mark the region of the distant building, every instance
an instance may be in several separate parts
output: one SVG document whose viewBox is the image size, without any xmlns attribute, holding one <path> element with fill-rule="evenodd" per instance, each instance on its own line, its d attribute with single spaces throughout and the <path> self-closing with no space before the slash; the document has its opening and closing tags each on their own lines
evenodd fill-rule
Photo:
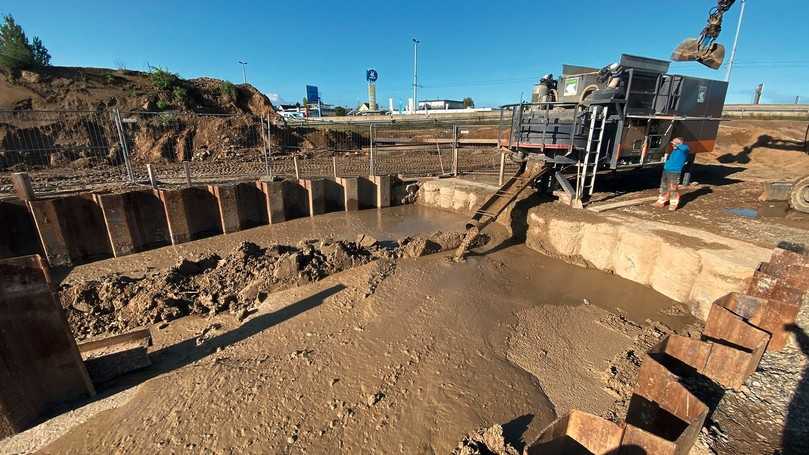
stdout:
<svg viewBox="0 0 809 455">
<path fill-rule="evenodd" d="M 423 100 L 418 102 L 418 110 L 440 110 L 461 109 L 465 108 L 463 101 L 442 99 L 437 99 L 435 100 Z"/>
</svg>

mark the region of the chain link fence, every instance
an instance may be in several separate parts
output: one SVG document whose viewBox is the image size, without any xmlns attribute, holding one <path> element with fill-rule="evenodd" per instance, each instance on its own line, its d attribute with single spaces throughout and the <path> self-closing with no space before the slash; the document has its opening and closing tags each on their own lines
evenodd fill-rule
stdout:
<svg viewBox="0 0 809 455">
<path fill-rule="evenodd" d="M 114 109 L 106 111 L 0 111 L 0 194 L 13 192 L 10 176 L 14 172 L 29 172 L 36 192 L 43 193 L 114 188 L 129 185 L 165 184 L 208 183 L 276 176 L 296 178 L 349 177 L 385 174 L 401 174 L 414 176 L 479 173 L 498 174 L 501 165 L 497 124 L 470 125 L 431 121 L 412 121 L 332 123 L 319 120 L 279 125 L 270 119 L 246 115 L 221 115 L 175 112 L 121 112 Z M 511 172 L 514 165 L 507 160 L 504 172 Z"/>
</svg>

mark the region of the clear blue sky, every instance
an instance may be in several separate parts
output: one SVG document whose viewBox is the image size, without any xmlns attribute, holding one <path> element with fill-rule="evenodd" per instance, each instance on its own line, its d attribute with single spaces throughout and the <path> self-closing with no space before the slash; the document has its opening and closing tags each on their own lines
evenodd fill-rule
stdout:
<svg viewBox="0 0 809 455">
<path fill-rule="evenodd" d="M 55 1 L 3 0 L 0 13 L 11 13 L 30 35 L 39 35 L 51 52 L 54 65 L 114 67 L 121 61 L 129 69 L 145 69 L 147 65 L 166 67 L 186 78 L 208 76 L 241 82 L 241 71 L 237 59 L 247 60 L 248 80 L 266 93 L 277 93 L 289 101 L 299 101 L 305 94 L 305 84 L 318 85 L 325 102 L 354 106 L 366 98 L 365 69 L 372 67 L 379 71 L 378 96 L 384 106 L 389 96 L 402 103 L 412 92 L 412 37 L 420 38 L 420 98 L 473 98 L 478 105 L 498 105 L 529 97 L 532 84 L 543 73 L 559 74 L 562 63 L 601 66 L 615 60 L 621 52 L 666 59 L 680 39 L 700 33 L 714 0 L 610 0 L 554 1 L 376 1 L 204 1 L 141 0 L 135 1 Z M 796 96 L 809 103 L 809 3 L 805 0 L 749 0 L 728 102 L 749 102 L 756 83 L 765 82 L 765 102 L 793 102 Z M 673 64 L 673 72 L 723 79 L 724 71 L 705 70 L 696 63 Z M 721 42 L 731 47 L 741 0 L 727 16 Z"/>
</svg>

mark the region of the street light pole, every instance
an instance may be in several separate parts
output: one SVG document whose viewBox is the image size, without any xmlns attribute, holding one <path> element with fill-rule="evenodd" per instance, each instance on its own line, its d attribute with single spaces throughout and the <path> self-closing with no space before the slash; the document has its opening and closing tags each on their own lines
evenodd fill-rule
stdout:
<svg viewBox="0 0 809 455">
<path fill-rule="evenodd" d="M 741 0 L 741 8 L 737 26 L 736 34 L 734 40 L 732 51 L 727 70 L 726 77 L 726 82 L 729 82 L 731 75 L 736 56 L 738 42 L 744 14 L 746 4 L 746 0 Z"/>
<path fill-rule="evenodd" d="M 247 62 L 239 61 L 238 62 L 242 67 L 243 79 L 243 83 L 246 84 L 247 84 L 246 76 L 246 72 L 245 68 L 247 64 Z"/>
<path fill-rule="evenodd" d="M 413 38 L 412 40 L 414 44 L 414 62 L 413 69 L 414 67 L 413 80 L 413 113 L 417 112 L 418 108 L 417 93 L 418 85 L 417 68 L 417 55 L 419 40 Z"/>
</svg>

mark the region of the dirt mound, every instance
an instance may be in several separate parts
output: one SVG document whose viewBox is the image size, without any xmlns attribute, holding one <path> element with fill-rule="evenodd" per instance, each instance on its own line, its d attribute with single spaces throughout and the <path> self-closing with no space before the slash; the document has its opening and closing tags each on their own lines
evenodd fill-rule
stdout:
<svg viewBox="0 0 809 455">
<path fill-rule="evenodd" d="M 217 255 L 211 255 L 192 260 L 184 258 L 171 268 L 141 277 L 109 275 L 97 280 L 62 285 L 59 290 L 59 297 L 74 335 L 79 340 L 105 334 L 115 334 L 140 326 L 170 321 L 190 314 L 211 315 L 227 311 L 241 318 L 246 316 L 271 293 L 317 281 L 330 275 L 379 259 L 377 270 L 370 279 L 365 297 L 372 295 L 380 283 L 395 271 L 396 260 L 402 257 L 416 257 L 448 250 L 456 247 L 461 234 L 437 232 L 429 236 L 404 239 L 400 242 L 380 242 L 365 236 L 354 242 L 323 240 L 302 241 L 297 245 L 274 245 L 264 249 L 248 241 L 241 244 L 224 258 Z"/>
<path fill-rule="evenodd" d="M 202 78 L 185 80 L 177 78 L 172 80 L 170 88 L 159 88 L 150 74 L 136 71 L 90 68 L 48 67 L 14 78 L 0 73 L 0 109 L 20 111 L 17 115 L 0 116 L 0 149 L 5 149 L 0 158 L 0 169 L 18 164 L 59 166 L 104 150 L 111 164 L 120 163 L 119 136 L 111 118 L 111 109 L 117 109 L 129 119 L 126 129 L 134 159 L 175 161 L 233 156 L 236 150 L 250 149 L 263 153 L 265 143 L 263 129 L 268 117 L 274 125 L 284 124 L 268 98 L 249 84 L 232 85 L 218 79 Z M 22 156 L 15 150 L 27 150 L 32 148 L 57 150 L 43 158 L 40 153 L 28 153 Z M 55 112 L 25 114 L 29 110 Z"/>
<path fill-rule="evenodd" d="M 156 102 L 166 97 L 154 84 L 148 73 L 138 71 L 97 68 L 86 68 L 53 66 L 39 69 L 35 72 L 28 72 L 28 77 L 13 78 L 7 75 L 0 79 L 0 109 L 31 110 L 77 110 L 100 111 L 116 108 L 123 112 L 134 111 L 157 111 Z M 178 79 L 175 85 L 185 90 L 184 99 L 170 103 L 173 110 L 211 114 L 245 114 L 263 118 L 269 114 L 274 116 L 274 109 L 269 99 L 249 84 L 234 85 L 236 100 L 222 92 L 223 81 L 209 78 L 187 79 Z"/>
<path fill-rule="evenodd" d="M 743 167 L 743 171 L 733 174 L 732 178 L 741 178 L 747 180 L 774 180 L 793 179 L 809 173 L 809 152 L 804 141 L 807 133 L 807 122 L 795 121 L 760 120 L 735 120 L 724 122 L 720 127 L 715 150 L 711 153 L 698 155 L 697 163 Z"/>
<path fill-rule="evenodd" d="M 453 450 L 452 455 L 519 455 L 519 451 L 505 441 L 503 434 L 503 428 L 499 425 L 495 425 L 486 429 L 480 429 L 465 436 L 456 449 Z"/>
</svg>

